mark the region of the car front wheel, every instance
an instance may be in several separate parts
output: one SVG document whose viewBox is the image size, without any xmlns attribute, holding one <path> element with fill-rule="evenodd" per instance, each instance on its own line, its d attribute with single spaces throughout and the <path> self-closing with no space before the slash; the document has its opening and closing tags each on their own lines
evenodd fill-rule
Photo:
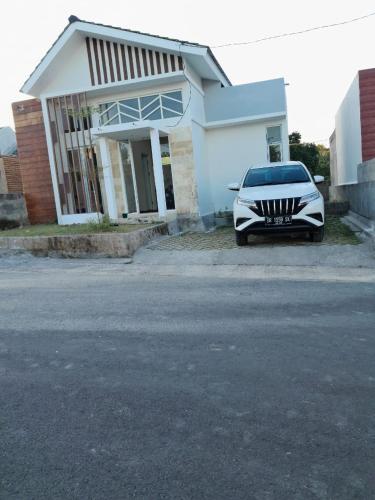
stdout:
<svg viewBox="0 0 375 500">
<path fill-rule="evenodd" d="M 310 233 L 310 240 L 313 242 L 322 242 L 324 237 L 324 226 Z"/>
<path fill-rule="evenodd" d="M 236 238 L 236 242 L 238 246 L 243 246 L 247 245 L 247 235 L 243 233 L 236 231 L 235 230 Z"/>
</svg>

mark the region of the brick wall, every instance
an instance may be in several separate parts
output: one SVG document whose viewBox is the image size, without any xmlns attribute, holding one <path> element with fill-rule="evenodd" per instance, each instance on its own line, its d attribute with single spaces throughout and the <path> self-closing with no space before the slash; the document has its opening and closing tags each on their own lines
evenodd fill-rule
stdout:
<svg viewBox="0 0 375 500">
<path fill-rule="evenodd" d="M 362 144 L 362 161 L 364 162 L 375 158 L 375 69 L 359 70 L 360 108 Z"/>
<path fill-rule="evenodd" d="M 10 193 L 22 193 L 23 191 L 21 176 L 19 161 L 17 156 L 5 156 L 0 158 L 0 171 L 3 176 L 3 184 L 2 184 L 4 188 L 3 192 Z M 1 186 L 0 189 L 1 192 Z"/>
<path fill-rule="evenodd" d="M 54 222 L 56 219 L 56 213 L 47 147 L 40 100 L 32 99 L 13 103 L 12 105 L 16 132 L 19 159 L 22 182 L 29 218 L 31 224 Z"/>
</svg>

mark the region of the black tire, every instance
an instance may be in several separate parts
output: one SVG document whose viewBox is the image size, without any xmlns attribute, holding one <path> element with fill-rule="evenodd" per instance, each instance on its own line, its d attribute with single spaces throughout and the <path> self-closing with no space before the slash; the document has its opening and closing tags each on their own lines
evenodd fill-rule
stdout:
<svg viewBox="0 0 375 500">
<path fill-rule="evenodd" d="M 238 246 L 243 246 L 247 245 L 247 235 L 238 231 L 235 231 L 236 237 L 236 242 Z"/>
<path fill-rule="evenodd" d="M 310 233 L 310 240 L 317 243 L 322 242 L 324 238 L 324 226 L 323 226 L 318 229 Z"/>
</svg>

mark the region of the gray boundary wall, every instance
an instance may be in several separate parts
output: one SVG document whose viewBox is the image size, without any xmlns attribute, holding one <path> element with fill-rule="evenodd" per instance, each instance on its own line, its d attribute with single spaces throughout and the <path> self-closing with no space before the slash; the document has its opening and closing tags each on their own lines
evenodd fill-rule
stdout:
<svg viewBox="0 0 375 500">
<path fill-rule="evenodd" d="M 22 193 L 0 193 L 0 229 L 13 228 L 28 224 L 28 219 L 26 206 L 24 197 Z"/>
<path fill-rule="evenodd" d="M 17 237 L 3 237 L 0 231 L 0 249 L 11 251 L 25 251 L 40 256 L 56 256 L 76 258 L 91 257 L 131 257 L 138 248 L 161 236 L 168 234 L 168 224 L 163 223 L 154 226 L 125 233 L 121 233 L 109 232 L 85 235 L 44 236 L 26 237 L 21 236 Z"/>
<path fill-rule="evenodd" d="M 330 190 L 331 199 L 338 201 L 348 201 L 352 211 L 364 217 L 375 220 L 375 158 L 359 165 L 358 168 L 358 183 L 341 185 L 331 187 Z"/>
</svg>

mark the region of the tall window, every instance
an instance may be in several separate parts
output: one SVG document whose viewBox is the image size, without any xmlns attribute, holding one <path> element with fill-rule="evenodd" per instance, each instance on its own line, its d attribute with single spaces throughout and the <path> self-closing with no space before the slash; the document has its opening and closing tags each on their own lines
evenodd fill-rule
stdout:
<svg viewBox="0 0 375 500">
<path fill-rule="evenodd" d="M 273 126 L 271 127 L 267 127 L 267 148 L 268 160 L 271 162 L 278 162 L 283 160 L 282 155 L 281 127 L 282 126 Z"/>
</svg>

